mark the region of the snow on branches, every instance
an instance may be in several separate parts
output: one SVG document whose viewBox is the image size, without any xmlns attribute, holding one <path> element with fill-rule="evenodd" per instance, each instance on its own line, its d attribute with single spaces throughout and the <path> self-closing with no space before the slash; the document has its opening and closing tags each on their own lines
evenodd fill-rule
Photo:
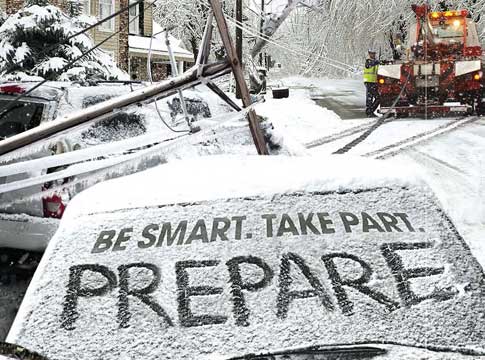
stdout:
<svg viewBox="0 0 485 360">
<path fill-rule="evenodd" d="M 321 75 L 332 77 L 351 76 L 359 73 L 363 66 L 368 48 L 375 48 L 383 59 L 393 59 L 394 44 L 399 43 L 406 45 L 409 27 L 414 19 L 414 14 L 411 9 L 412 4 L 424 4 L 426 0 L 307 0 L 299 3 L 279 28 L 275 35 L 281 40 L 277 42 L 285 48 L 270 45 L 268 50 L 278 62 L 282 63 L 286 72 L 312 76 Z M 427 0 L 432 10 L 463 9 L 469 10 L 473 19 L 477 21 L 483 44 L 485 44 L 485 0 Z M 289 5 L 295 0 L 278 0 Z M 293 50 L 288 52 L 286 48 Z"/>
<path fill-rule="evenodd" d="M 29 0 L 25 8 L 3 20 L 0 15 L 0 77 L 9 80 L 41 80 L 47 78 L 51 80 L 63 80 L 114 79 L 127 77 L 103 50 L 97 49 L 80 59 L 61 74 L 57 74 L 65 65 L 77 58 L 94 46 L 88 34 L 82 34 L 70 39 L 69 37 L 81 30 L 89 23 L 95 20 L 82 15 L 78 17 L 70 17 L 62 12 L 59 8 L 48 4 L 42 0 Z"/>
</svg>

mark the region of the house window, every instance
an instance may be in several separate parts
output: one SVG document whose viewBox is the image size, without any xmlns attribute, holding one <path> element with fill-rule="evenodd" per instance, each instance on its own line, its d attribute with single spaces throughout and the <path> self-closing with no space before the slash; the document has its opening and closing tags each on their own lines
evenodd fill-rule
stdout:
<svg viewBox="0 0 485 360">
<path fill-rule="evenodd" d="M 99 0 L 99 19 L 103 19 L 114 13 L 114 0 Z M 100 24 L 99 29 L 103 31 L 114 31 L 115 23 L 115 19 L 113 18 L 109 20 L 104 22 L 105 23 Z"/>
<path fill-rule="evenodd" d="M 89 0 L 81 0 L 78 2 L 80 2 L 82 9 L 82 14 L 89 15 L 87 16 L 91 15 L 91 1 Z"/>
<path fill-rule="evenodd" d="M 140 20 L 139 13 L 140 15 L 139 6 L 135 5 L 136 6 L 132 6 L 129 10 L 129 33 L 135 35 L 139 35 L 141 34 L 140 27 Z M 130 1 L 130 5 L 136 1 L 130 0 Z"/>
</svg>

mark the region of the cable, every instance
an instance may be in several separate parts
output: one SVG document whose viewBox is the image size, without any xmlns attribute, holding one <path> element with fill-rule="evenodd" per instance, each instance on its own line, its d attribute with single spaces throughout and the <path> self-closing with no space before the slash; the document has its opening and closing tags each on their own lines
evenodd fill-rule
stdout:
<svg viewBox="0 0 485 360">
<path fill-rule="evenodd" d="M 152 42 L 153 38 L 157 35 L 165 31 L 168 31 L 168 28 L 165 28 L 165 29 L 155 34 L 152 34 L 150 41 L 148 56 L 147 65 L 147 72 L 148 78 L 151 84 L 153 84 L 153 81 L 151 67 Z M 155 99 L 154 103 L 156 111 L 160 119 L 167 128 L 171 131 L 175 133 L 188 133 L 191 131 L 187 130 L 178 130 L 174 129 L 166 122 L 162 116 L 158 106 L 158 100 Z"/>
<path fill-rule="evenodd" d="M 242 26 L 238 25 L 236 21 L 232 20 L 232 18 L 228 18 L 227 20 L 237 27 L 241 28 L 244 31 L 256 37 L 266 41 L 269 43 L 288 51 L 298 55 L 300 55 L 305 52 L 296 50 L 277 43 L 272 40 L 269 39 L 256 34 Z M 350 69 L 354 69 L 349 65 L 345 64 L 349 69 L 347 69 L 331 63 L 329 62 L 324 61 L 327 60 L 331 60 L 337 62 L 337 61 L 332 59 L 321 57 L 316 58 L 321 60 L 319 61 L 329 66 L 331 66 L 342 71 L 345 71 L 349 73 L 354 73 L 354 71 L 350 70 Z M 308 52 L 306 55 L 310 55 Z"/>
<path fill-rule="evenodd" d="M 226 12 L 226 18 L 236 26 L 240 28 L 250 34 L 260 39 L 264 40 L 291 52 L 298 52 L 298 54 L 305 53 L 310 56 L 314 56 L 315 54 L 307 51 L 297 50 L 291 49 L 288 44 L 279 44 L 269 36 L 265 35 L 258 30 L 248 30 L 245 24 L 230 16 Z M 353 67 L 341 61 L 326 57 L 322 57 L 318 57 L 326 60 L 331 61 L 336 63 L 347 67 L 353 71 Z M 324 63 L 328 65 L 335 66 L 328 63 Z M 349 70 L 341 69 L 345 71 Z"/>
<path fill-rule="evenodd" d="M 252 31 L 247 29 L 243 23 L 237 20 L 225 12 L 225 18 L 235 26 L 241 29 L 247 33 L 255 37 L 266 41 L 276 46 L 293 53 L 300 55 L 306 51 L 295 50 L 291 48 L 286 44 L 286 46 L 280 44 L 276 42 L 268 36 L 264 35 L 258 30 Z M 340 70 L 348 72 L 354 74 L 354 68 L 347 64 L 331 58 L 318 56 L 320 57 L 317 58 L 322 59 L 321 62 L 327 65 L 332 66 Z M 341 68 L 336 65 L 323 61 L 325 60 L 332 61 L 338 63 L 347 67 L 348 69 Z M 201 5 L 205 5 L 205 6 L 210 8 L 210 4 L 201 2 Z M 306 55 L 310 56 L 314 56 L 314 53 L 306 52 Z"/>
<path fill-rule="evenodd" d="M 121 32 L 121 28 L 115 32 L 102 41 L 73 60 L 61 68 L 55 71 L 48 77 L 34 86 L 24 93 L 20 94 L 0 109 L 0 124 L 2 124 L 5 120 L 2 121 L 1 117 L 14 105 L 21 99 L 31 93 L 38 88 L 44 84 L 49 81 L 53 81 L 50 77 L 59 75 L 78 61 L 85 56 L 89 54 L 105 43 L 113 37 Z M 144 11 L 150 7 L 153 7 L 158 0 L 154 0 L 152 3 L 145 7 L 144 6 Z M 138 14 L 129 21 L 128 25 L 140 16 L 140 14 Z M 123 9 L 126 11 L 128 8 Z"/>
<path fill-rule="evenodd" d="M 344 154 L 363 141 L 373 132 L 379 127 L 385 123 L 387 119 L 391 114 L 391 111 L 396 105 L 402 96 L 410 79 L 411 73 L 412 72 L 408 72 L 408 75 L 406 80 L 402 87 L 400 92 L 392 104 L 388 111 L 369 128 L 365 132 L 355 139 L 341 148 L 331 154 Z"/>
<path fill-rule="evenodd" d="M 190 133 L 190 131 L 188 130 L 178 130 L 174 129 L 168 125 L 166 121 L 163 118 L 161 114 L 157 104 L 157 100 L 154 101 L 156 111 L 160 119 L 165 125 L 168 129 L 175 133 Z"/>
<path fill-rule="evenodd" d="M 138 0 L 133 3 L 129 4 L 127 7 L 123 8 L 112 14 L 102 19 L 96 23 L 92 25 L 91 25 L 84 29 L 72 35 L 66 39 L 67 41 L 84 33 L 92 29 L 109 20 L 127 11 L 131 8 L 144 2 L 144 0 Z M 139 15 L 135 16 L 138 17 Z"/>
<path fill-rule="evenodd" d="M 226 13 L 227 20 L 237 27 L 241 29 L 247 33 L 257 38 L 267 41 L 267 42 L 291 52 L 300 55 L 303 53 L 310 56 L 314 56 L 314 54 L 309 52 L 303 51 L 295 50 L 291 48 L 286 44 L 282 45 L 276 42 L 268 36 L 263 34 L 258 30 L 251 31 L 241 22 L 230 16 Z M 343 71 L 347 71 L 353 73 L 353 67 L 347 64 L 337 60 L 326 57 L 317 57 L 326 60 L 331 61 L 345 66 L 349 69 L 342 68 L 330 63 L 323 61 L 322 62 L 326 64 L 337 68 Z"/>
</svg>

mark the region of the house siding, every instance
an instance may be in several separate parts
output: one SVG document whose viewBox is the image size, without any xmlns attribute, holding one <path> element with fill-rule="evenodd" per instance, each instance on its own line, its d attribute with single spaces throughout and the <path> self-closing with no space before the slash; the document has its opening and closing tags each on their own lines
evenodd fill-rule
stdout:
<svg viewBox="0 0 485 360">
<path fill-rule="evenodd" d="M 99 44 L 100 42 L 105 41 L 108 37 L 113 36 L 99 47 L 104 50 L 110 53 L 113 53 L 114 59 L 116 61 L 118 61 L 119 55 L 119 34 L 112 36 L 119 28 L 119 17 L 115 17 L 113 31 L 107 30 L 101 30 L 97 27 L 91 31 L 91 34 L 95 44 Z M 99 0 L 91 0 L 91 15 L 95 16 L 100 20 L 99 11 Z M 115 1 L 114 11 L 118 11 L 120 8 L 120 1 Z"/>
</svg>

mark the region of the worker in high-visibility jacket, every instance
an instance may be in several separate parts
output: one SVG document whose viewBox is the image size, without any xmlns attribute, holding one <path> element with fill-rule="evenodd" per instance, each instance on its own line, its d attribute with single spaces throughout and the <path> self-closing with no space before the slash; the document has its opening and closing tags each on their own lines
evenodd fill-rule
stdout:
<svg viewBox="0 0 485 360">
<path fill-rule="evenodd" d="M 368 52 L 368 57 L 366 60 L 364 70 L 364 83 L 366 87 L 366 113 L 367 117 L 376 117 L 375 112 L 379 105 L 379 97 L 377 81 L 377 74 L 378 70 L 379 62 L 376 58 L 376 52 L 371 49 Z"/>
</svg>

